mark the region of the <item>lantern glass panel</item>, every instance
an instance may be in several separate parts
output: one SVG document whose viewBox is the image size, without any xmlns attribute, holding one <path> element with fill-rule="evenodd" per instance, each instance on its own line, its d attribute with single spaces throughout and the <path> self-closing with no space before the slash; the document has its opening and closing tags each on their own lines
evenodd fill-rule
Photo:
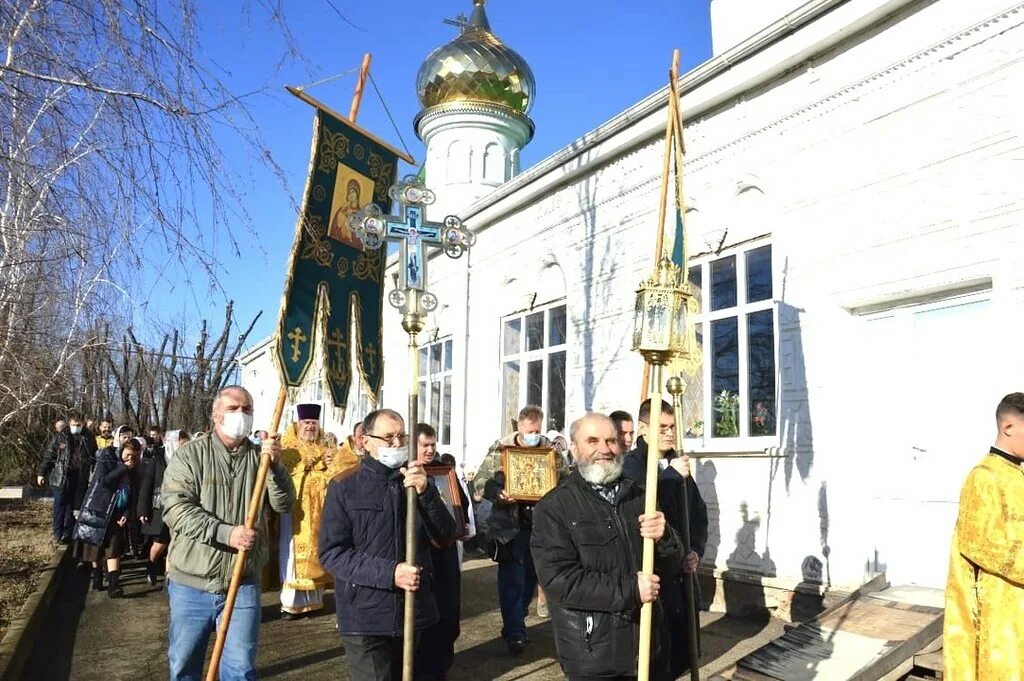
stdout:
<svg viewBox="0 0 1024 681">
<path fill-rule="evenodd" d="M 684 347 L 686 336 L 687 308 L 686 298 L 681 295 L 675 295 L 676 308 L 674 311 L 674 316 L 672 328 L 673 340 L 673 346 L 679 348 Z"/>
</svg>

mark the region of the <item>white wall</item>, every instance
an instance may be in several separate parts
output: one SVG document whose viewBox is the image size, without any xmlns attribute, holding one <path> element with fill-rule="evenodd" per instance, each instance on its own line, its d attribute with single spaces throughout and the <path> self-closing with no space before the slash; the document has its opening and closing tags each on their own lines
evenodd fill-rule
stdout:
<svg viewBox="0 0 1024 681">
<path fill-rule="evenodd" d="M 990 411 L 1003 393 L 1021 388 L 1021 371 L 1008 369 L 988 383 L 964 379 L 986 369 L 985 359 L 1006 348 L 1006 340 L 986 333 L 989 323 L 1017 324 L 1022 308 L 1022 200 L 1016 186 L 1021 154 L 1022 13 L 1009 11 L 997 24 L 984 21 L 1014 3 L 986 0 L 970 3 L 945 0 L 893 18 L 885 24 L 700 117 L 688 126 L 687 194 L 701 216 L 690 225 L 721 236 L 725 247 L 768 233 L 774 249 L 779 338 L 780 432 L 774 444 L 787 453 L 785 459 L 702 457 L 696 476 L 711 506 L 716 565 L 800 579 L 806 558 L 818 558 L 834 583 L 857 584 L 875 567 L 937 587 L 944 568 L 919 570 L 907 562 L 944 562 L 956 490 L 970 464 L 987 452 L 990 423 L 978 423 L 979 403 Z M 432 261 L 431 288 L 445 304 L 467 309 L 469 344 L 463 349 L 461 320 L 438 332 L 456 337 L 456 352 L 466 352 L 464 410 L 453 413 L 456 432 L 464 423 L 464 457 L 472 468 L 500 432 L 500 317 L 519 310 L 546 265 L 555 261 L 565 275 L 571 330 L 567 406 L 569 419 L 589 409 L 637 408 L 642 363 L 630 349 L 632 294 L 650 266 L 661 152 L 659 142 L 644 145 L 521 206 L 512 196 L 487 209 L 501 217 L 483 232 L 466 262 Z M 940 289 L 954 289 L 992 280 L 990 311 L 981 318 L 977 343 L 938 367 L 945 393 L 922 392 L 910 370 L 894 375 L 878 371 L 880 358 L 865 351 L 870 311 Z M 969 449 L 914 458 L 914 439 L 896 442 L 892 434 L 915 429 L 942 429 L 944 413 L 971 415 L 956 443 Z M 404 395 L 403 340 L 388 334 L 386 395 Z M 955 482 L 931 496 L 912 493 L 914 476 L 938 466 Z M 878 395 L 900 395 L 891 412 L 874 408 Z M 917 554 L 900 551 L 900 539 L 917 532 Z M 762 442 L 736 442 L 732 450 L 760 451 Z M 697 452 L 709 453 L 722 442 L 694 442 Z M 694 229 L 689 238 L 697 249 L 709 235 Z M 687 97 L 711 97 L 715 81 Z M 931 342 L 928 352 L 941 356 L 949 344 Z M 910 344 L 913 356 L 914 336 L 902 334 L 891 341 Z M 399 328 L 393 312 L 385 329 Z M 568 164 L 551 173 L 571 175 Z M 467 261 L 470 294 L 464 297 Z"/>
</svg>

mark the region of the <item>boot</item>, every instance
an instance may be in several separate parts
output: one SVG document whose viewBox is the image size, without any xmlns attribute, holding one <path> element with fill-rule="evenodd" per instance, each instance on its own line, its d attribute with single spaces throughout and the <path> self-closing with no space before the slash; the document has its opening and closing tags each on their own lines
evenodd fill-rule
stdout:
<svg viewBox="0 0 1024 681">
<path fill-rule="evenodd" d="M 92 574 L 92 590 L 96 591 L 100 591 L 104 589 L 103 578 L 103 572 L 102 567 L 94 567 Z"/>
<path fill-rule="evenodd" d="M 111 598 L 121 598 L 125 594 L 119 582 L 120 570 L 108 572 L 108 596 Z"/>
</svg>

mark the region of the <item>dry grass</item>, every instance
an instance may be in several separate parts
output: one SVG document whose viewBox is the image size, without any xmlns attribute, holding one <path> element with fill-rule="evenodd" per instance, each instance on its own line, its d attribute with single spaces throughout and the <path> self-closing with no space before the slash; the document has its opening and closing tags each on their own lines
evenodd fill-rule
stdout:
<svg viewBox="0 0 1024 681">
<path fill-rule="evenodd" d="M 40 502 L 0 505 L 0 640 L 2 640 L 7 628 L 35 587 L 40 570 L 49 564 L 54 555 L 54 548 L 51 539 L 51 505 Z"/>
</svg>

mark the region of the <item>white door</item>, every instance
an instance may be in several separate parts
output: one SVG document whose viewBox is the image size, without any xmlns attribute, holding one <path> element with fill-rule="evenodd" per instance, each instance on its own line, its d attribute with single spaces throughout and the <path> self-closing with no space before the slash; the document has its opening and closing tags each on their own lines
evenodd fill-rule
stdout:
<svg viewBox="0 0 1024 681">
<path fill-rule="evenodd" d="M 995 434 L 994 409 L 1002 395 L 997 390 L 995 348 L 992 338 L 991 305 L 985 296 L 974 295 L 887 311 L 867 319 L 869 343 L 877 360 L 871 373 L 868 412 L 870 420 L 879 425 L 870 445 L 874 474 L 871 513 L 879 560 L 892 584 L 912 584 L 940 588 L 945 584 L 951 535 L 956 518 L 960 489 L 969 470 L 986 454 Z"/>
</svg>

